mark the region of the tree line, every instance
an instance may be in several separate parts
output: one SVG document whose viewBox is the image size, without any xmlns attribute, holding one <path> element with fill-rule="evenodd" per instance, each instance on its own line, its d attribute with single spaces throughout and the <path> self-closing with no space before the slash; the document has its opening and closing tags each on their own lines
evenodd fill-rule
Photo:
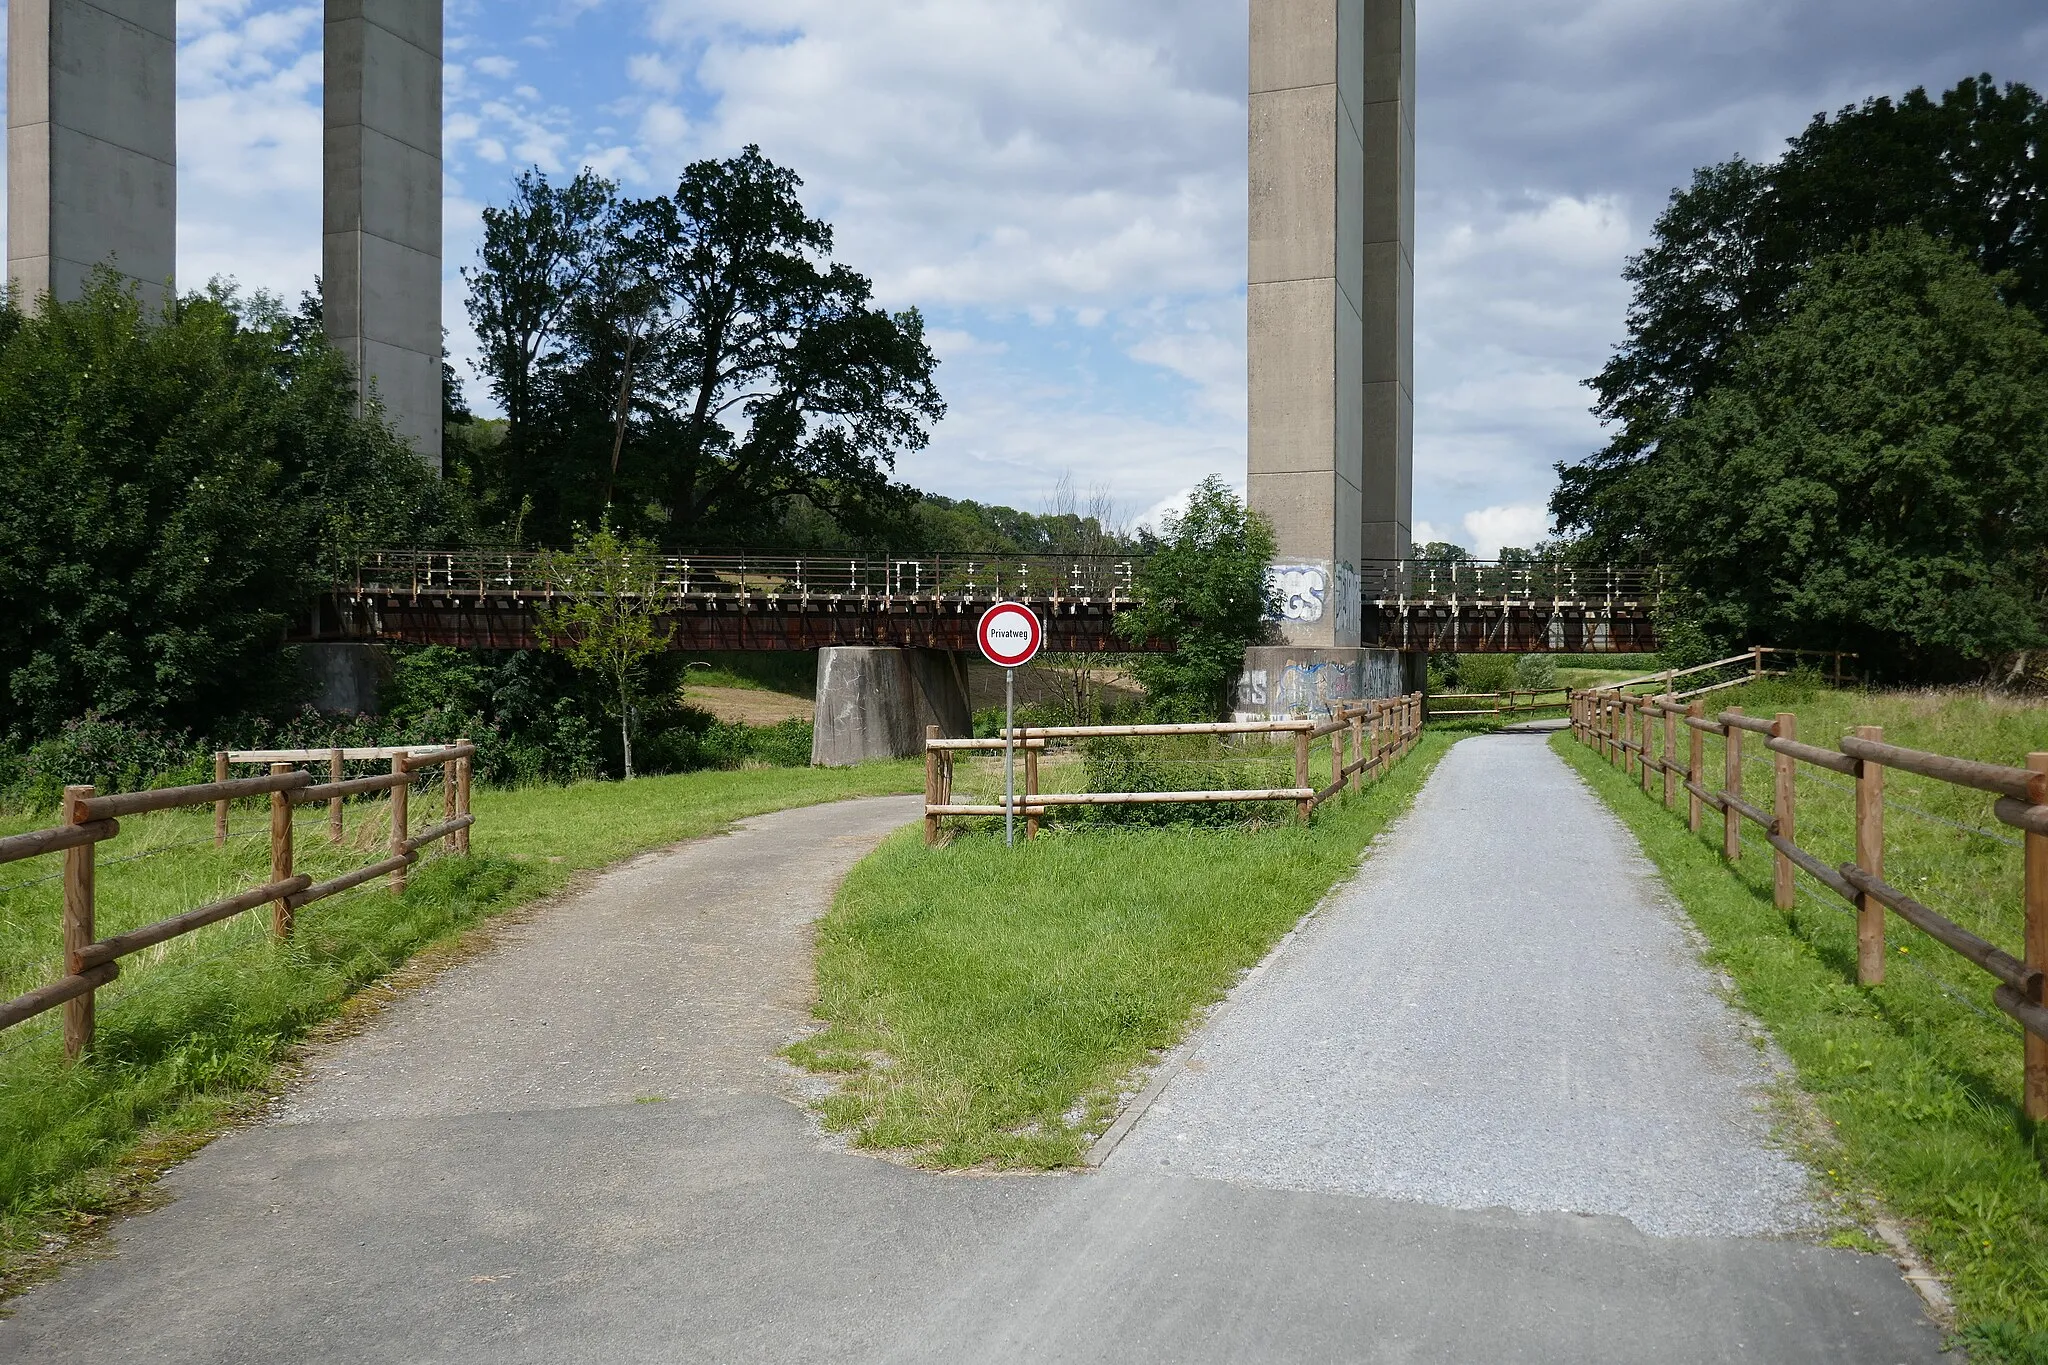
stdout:
<svg viewBox="0 0 2048 1365">
<path fill-rule="evenodd" d="M 1625 339 L 1591 385 L 1611 439 L 1585 461 L 1562 466 L 1552 509 L 1564 552 L 1576 558 L 1662 564 L 1672 574 L 1663 627 L 1676 652 L 1699 654 L 1760 642 L 1857 651 L 1881 677 L 1927 681 L 2022 677 L 2048 645 L 2048 343 L 2040 321 L 2048 299 L 2048 108 L 2031 88 L 1968 78 L 1936 99 L 1922 89 L 1819 116 L 1768 165 L 1737 159 L 1698 170 L 1657 219 L 1649 246 L 1626 266 L 1633 289 Z"/>
</svg>

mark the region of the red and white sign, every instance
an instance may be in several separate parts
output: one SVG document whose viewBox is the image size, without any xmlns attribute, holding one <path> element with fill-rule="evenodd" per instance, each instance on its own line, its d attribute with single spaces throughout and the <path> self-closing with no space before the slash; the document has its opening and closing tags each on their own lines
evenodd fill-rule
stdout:
<svg viewBox="0 0 2048 1365">
<path fill-rule="evenodd" d="M 1001 667 L 1012 668 L 1026 664 L 1039 652 L 1043 641 L 1043 628 L 1038 618 L 1025 606 L 1005 601 L 990 608 L 980 620 L 977 635 L 982 652 L 989 661 Z"/>
</svg>

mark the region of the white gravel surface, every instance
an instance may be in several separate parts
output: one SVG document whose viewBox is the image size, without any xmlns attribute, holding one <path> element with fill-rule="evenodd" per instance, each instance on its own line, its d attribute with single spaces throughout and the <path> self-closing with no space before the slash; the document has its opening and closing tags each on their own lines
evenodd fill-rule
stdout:
<svg viewBox="0 0 2048 1365">
<path fill-rule="evenodd" d="M 1407 816 L 1379 840 L 1360 873 L 1253 978 L 1187 1049 L 1184 1065 L 1110 1158 L 1109 1168 L 1212 1177 L 1259 1185 L 1386 1196 L 1454 1208 L 1620 1215 L 1651 1236 L 1764 1236 L 1794 1232 L 1820 1222 L 1804 1167 L 1771 1145 L 1766 1091 L 1780 1062 L 1698 959 L 1699 943 L 1628 832 L 1549 748 L 1541 735 L 1467 739 L 1447 755 Z"/>
</svg>

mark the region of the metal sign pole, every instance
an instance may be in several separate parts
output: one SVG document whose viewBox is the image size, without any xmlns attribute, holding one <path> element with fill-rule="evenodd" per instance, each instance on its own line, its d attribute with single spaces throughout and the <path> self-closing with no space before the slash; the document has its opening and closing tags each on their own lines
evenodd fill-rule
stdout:
<svg viewBox="0 0 2048 1365">
<path fill-rule="evenodd" d="M 1014 847 L 1015 744 L 1014 723 L 1014 688 L 1015 668 L 1008 668 L 1006 672 L 1005 776 L 1005 809 L 1006 847 Z"/>
</svg>

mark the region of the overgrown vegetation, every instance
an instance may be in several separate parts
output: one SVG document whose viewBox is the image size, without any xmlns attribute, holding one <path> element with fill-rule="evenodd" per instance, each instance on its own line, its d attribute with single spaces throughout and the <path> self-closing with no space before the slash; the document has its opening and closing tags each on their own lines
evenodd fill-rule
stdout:
<svg viewBox="0 0 2048 1365">
<path fill-rule="evenodd" d="M 101 270 L 81 299 L 26 312 L 12 297 L 0 302 L 0 692 L 6 696 L 0 742 L 25 748 L 86 713 L 165 730 L 213 728 L 223 717 L 291 709 L 302 686 L 291 657 L 278 649 L 285 627 L 356 553 L 373 544 L 432 544 L 464 532 L 462 506 L 375 414 L 360 417 L 348 364 L 327 343 L 311 310 L 288 314 L 274 299 L 216 290 L 177 298 L 158 312 Z"/>
<path fill-rule="evenodd" d="M 825 1121 L 863 1147 L 906 1150 L 926 1166 L 1050 1168 L 1075 1164 L 1111 1116 L 1134 1071 L 1178 1040 L 1193 1021 L 1356 864 L 1368 841 L 1406 806 L 1450 741 L 1433 735 L 1383 783 L 1323 807 L 1312 826 L 1256 830 L 1068 828 L 1006 850 L 999 834 L 972 834 L 937 849 L 925 848 L 914 830 L 891 840 L 853 871 L 819 933 L 820 1032 L 789 1050 L 803 1066 L 845 1077 L 843 1087 L 822 1105 Z"/>
<path fill-rule="evenodd" d="M 310 1027 L 336 1016 L 352 994 L 427 948 L 563 886 L 569 876 L 654 848 L 717 831 L 748 815 L 853 796 L 916 791 L 922 774 L 914 763 L 886 763 L 853 769 L 703 774 L 645 779 L 630 789 L 613 783 L 475 793 L 474 858 L 425 862 L 400 898 L 374 886 L 306 911 L 290 944 L 274 945 L 261 911 L 199 932 L 127 961 L 117 984 L 101 993 L 98 1054 L 88 1066 L 65 1067 L 54 1015 L 0 1034 L 0 1289 L 6 1288 L 51 1233 L 82 1228 L 133 1191 L 136 1153 L 174 1154 L 188 1148 L 265 1091 L 279 1062 Z M 237 838 L 223 854 L 207 846 L 211 815 L 199 810 L 126 820 L 121 838 L 106 846 L 98 883 L 99 928 L 110 933 L 159 919 L 268 878 L 268 841 Z M 42 864 L 0 869 L 9 890 L 0 890 L 0 997 L 59 975 L 61 897 L 51 883 L 18 884 Z M 357 848 L 332 851 L 309 834 L 300 840 L 302 869 L 377 856 Z M 237 829 L 267 829 L 267 813 L 238 813 Z M 0 834 L 15 832 L 27 822 L 0 820 Z M 373 807 L 366 839 L 380 836 Z"/>
<path fill-rule="evenodd" d="M 1144 686 L 1153 716 L 1169 720 L 1212 720 L 1228 712 L 1247 646 L 1268 641 L 1279 614 L 1277 592 L 1268 575 L 1275 551 L 1274 532 L 1263 516 L 1248 509 L 1220 477 L 1212 475 L 1196 487 L 1184 512 L 1167 517 L 1157 538 L 1148 540 L 1136 583 L 1139 605 L 1117 616 L 1117 634 L 1136 645 L 1159 638 L 1173 643 L 1171 652 L 1132 655 L 1128 670 Z"/>
<path fill-rule="evenodd" d="M 1556 745 L 1630 826 L 1709 941 L 1711 960 L 1730 974 L 1744 1002 L 1771 1030 L 1828 1121 L 1833 1140 L 1816 1156 L 1830 1183 L 1848 1199 L 1872 1198 L 1905 1220 L 1917 1245 L 1952 1286 L 1974 1361 L 2048 1362 L 2048 1149 L 2020 1112 L 2022 1037 L 1990 1003 L 1992 980 L 1981 971 L 1894 916 L 1888 924 L 1888 981 L 1868 991 L 1855 985 L 1856 924 L 1839 898 L 1801 878 L 1799 905 L 1789 917 L 1773 908 L 1771 851 L 1746 830 L 1744 859 L 1731 869 L 1720 859 L 1721 825 L 1713 811 L 1699 837 L 1626 778 L 1567 734 Z M 1990 797 L 1895 771 L 1888 774 L 1887 879 L 1973 931 L 2016 953 L 2022 945 L 2021 855 L 2013 832 L 1990 818 Z M 2048 710 L 1969 693 L 1871 694 L 1828 690 L 1811 681 L 1754 684 L 1716 700 L 1755 713 L 1796 712 L 1802 738 L 1826 744 L 1859 724 L 1882 724 L 1889 742 L 2009 765 L 2048 747 Z M 1797 795 L 1799 843 L 1832 865 L 1854 858 L 1853 794 L 1845 780 L 1801 764 Z M 1749 799 L 1768 805 L 1771 775 L 1751 743 Z M 1708 736 L 1706 770 L 1721 772 L 1721 741 Z"/>
</svg>

